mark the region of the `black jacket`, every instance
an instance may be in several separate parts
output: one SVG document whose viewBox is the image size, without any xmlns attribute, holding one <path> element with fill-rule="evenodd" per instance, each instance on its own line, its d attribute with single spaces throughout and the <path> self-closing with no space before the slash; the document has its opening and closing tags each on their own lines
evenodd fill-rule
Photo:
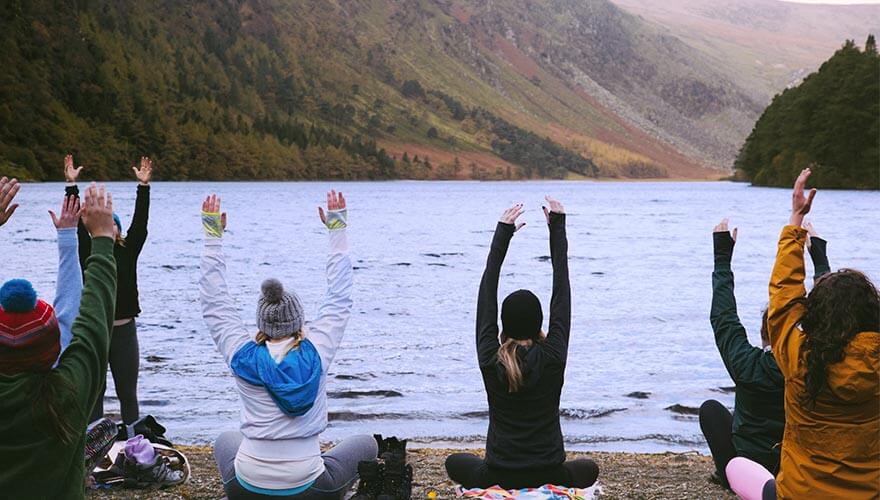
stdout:
<svg viewBox="0 0 880 500">
<path fill-rule="evenodd" d="M 564 214 L 550 213 L 550 248 L 553 271 L 553 287 L 550 309 L 549 331 L 545 341 L 535 343 L 529 348 L 520 348 L 518 352 L 522 361 L 525 386 L 515 393 L 509 393 L 505 372 L 497 360 L 499 341 L 497 290 L 501 266 L 514 230 L 514 225 L 498 223 L 480 286 L 477 308 L 476 333 L 477 354 L 489 404 L 489 424 L 486 446 L 486 461 L 489 466 L 507 469 L 522 469 L 554 466 L 565 462 L 565 454 L 559 418 L 559 406 L 569 341 L 571 307 Z"/>
<path fill-rule="evenodd" d="M 140 253 L 146 241 L 150 198 L 150 187 L 138 184 L 134 213 L 131 224 L 125 236 L 125 245 L 114 244 L 114 253 L 117 269 L 117 289 L 115 319 L 132 318 L 138 316 L 141 311 L 138 298 L 137 271 L 137 261 Z M 81 221 L 78 230 L 79 255 L 83 274 L 86 270 L 86 260 L 91 252 L 91 239 L 84 225 Z M 65 187 L 66 195 L 80 196 L 77 185 Z"/>
<path fill-rule="evenodd" d="M 738 317 L 734 292 L 734 278 L 730 264 L 734 242 L 727 231 L 714 233 L 715 268 L 712 276 L 713 292 L 710 320 L 715 336 L 716 344 L 727 371 L 736 385 L 735 408 L 733 419 L 732 440 L 738 455 L 752 459 L 774 473 L 778 472 L 780 451 L 785 422 L 784 407 L 784 380 L 771 351 L 750 344 L 744 327 Z M 829 271 L 825 241 L 814 236 L 810 250 L 817 278 Z"/>
</svg>

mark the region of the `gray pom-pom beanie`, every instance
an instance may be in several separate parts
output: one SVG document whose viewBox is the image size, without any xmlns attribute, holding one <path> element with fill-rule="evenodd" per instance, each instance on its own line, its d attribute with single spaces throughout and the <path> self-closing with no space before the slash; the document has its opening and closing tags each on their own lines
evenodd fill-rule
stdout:
<svg viewBox="0 0 880 500">
<path fill-rule="evenodd" d="M 286 337 L 300 331 L 304 322 L 304 309 L 298 296 L 294 293 L 286 292 L 281 282 L 276 279 L 266 279 L 261 286 L 261 296 L 258 301 L 257 312 L 257 326 L 261 332 L 274 339 Z"/>
</svg>

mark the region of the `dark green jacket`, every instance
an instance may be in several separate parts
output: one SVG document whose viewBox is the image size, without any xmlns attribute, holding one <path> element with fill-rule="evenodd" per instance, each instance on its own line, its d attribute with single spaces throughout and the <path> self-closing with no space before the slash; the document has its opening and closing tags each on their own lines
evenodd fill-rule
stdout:
<svg viewBox="0 0 880 500">
<path fill-rule="evenodd" d="M 780 450 L 785 421 L 784 408 L 784 380 L 771 351 L 749 344 L 746 331 L 738 317 L 734 292 L 734 278 L 730 265 L 734 241 L 726 231 L 714 234 L 715 252 L 715 266 L 713 274 L 713 295 L 710 319 L 718 349 L 727 370 L 736 386 L 735 407 L 733 419 L 732 439 L 738 455 L 754 460 L 774 473 L 778 470 Z M 816 278 L 829 271 L 825 252 L 826 242 L 814 237 L 811 252 L 816 270 Z"/>
<path fill-rule="evenodd" d="M 56 368 L 46 373 L 0 374 L 0 499 L 71 499 L 84 498 L 84 438 L 90 412 L 95 403 L 101 382 L 106 376 L 110 335 L 114 314 L 116 291 L 116 267 L 113 255 L 113 241 L 109 238 L 97 238 L 93 242 L 86 272 L 79 313 L 72 326 L 73 338 Z M 68 421 L 75 433 L 71 443 L 65 444 L 52 432 L 47 420 L 47 406 Z M 47 405 L 33 404 L 45 396 Z"/>
</svg>

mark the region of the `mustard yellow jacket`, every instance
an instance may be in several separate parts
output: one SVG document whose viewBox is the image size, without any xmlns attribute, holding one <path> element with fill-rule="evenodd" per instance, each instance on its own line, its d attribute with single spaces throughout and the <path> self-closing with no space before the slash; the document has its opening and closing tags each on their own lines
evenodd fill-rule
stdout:
<svg viewBox="0 0 880 500">
<path fill-rule="evenodd" d="M 799 402 L 804 390 L 805 366 L 799 351 L 805 336 L 798 326 L 804 311 L 805 286 L 804 245 L 807 231 L 797 226 L 786 226 L 781 233 L 776 260 L 769 287 L 770 296 L 768 323 L 772 346 L 778 365 L 785 379 L 785 406 L 786 422 L 782 446 L 780 471 L 777 479 L 777 498 L 868 499 L 880 498 L 880 332 L 864 332 L 857 334 L 846 348 L 843 360 L 828 367 L 828 388 L 820 393 L 813 408 L 807 408 Z"/>
</svg>

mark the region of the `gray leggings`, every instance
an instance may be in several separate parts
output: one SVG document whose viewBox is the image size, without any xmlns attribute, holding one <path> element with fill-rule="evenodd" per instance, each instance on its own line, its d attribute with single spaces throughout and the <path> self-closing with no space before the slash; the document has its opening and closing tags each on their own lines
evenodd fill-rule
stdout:
<svg viewBox="0 0 880 500">
<path fill-rule="evenodd" d="M 228 500 L 249 500 L 266 499 L 283 500 L 287 499 L 310 500 L 341 499 L 357 478 L 357 466 L 359 461 L 377 459 L 378 447 L 376 441 L 372 436 L 358 435 L 346 438 L 333 448 L 322 455 L 326 469 L 308 490 L 293 496 L 270 496 L 253 493 L 243 488 L 235 477 L 234 461 L 243 437 L 239 431 L 229 431 L 221 434 L 214 443 L 214 457 L 218 467 Z"/>
<path fill-rule="evenodd" d="M 139 368 L 139 348 L 137 336 L 136 322 L 133 318 L 129 323 L 113 327 L 110 344 L 109 357 L 109 365 L 113 378 L 117 397 L 119 401 L 122 421 L 127 425 L 131 424 L 139 418 L 139 407 L 137 395 L 137 387 Z M 103 405 L 106 386 L 106 377 L 102 383 L 90 421 L 98 420 L 104 416 Z"/>
</svg>

